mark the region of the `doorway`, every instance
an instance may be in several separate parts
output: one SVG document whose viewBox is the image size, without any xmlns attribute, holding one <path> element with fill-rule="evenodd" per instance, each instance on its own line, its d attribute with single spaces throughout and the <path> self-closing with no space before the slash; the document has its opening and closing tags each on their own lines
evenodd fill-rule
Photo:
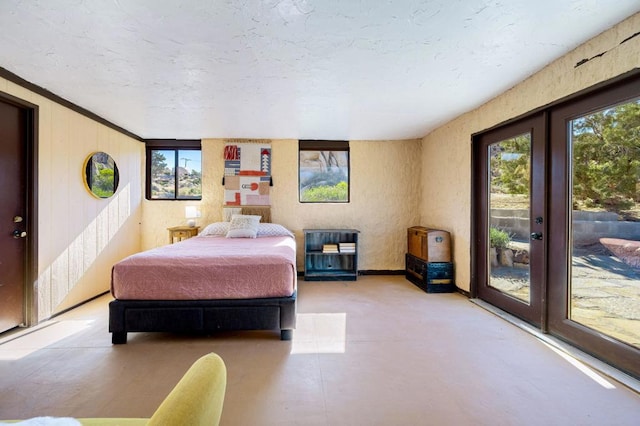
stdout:
<svg viewBox="0 0 640 426">
<path fill-rule="evenodd" d="M 473 141 L 473 294 L 545 331 L 560 338 L 636 377 L 640 377 L 640 77 L 635 75 L 584 93 L 528 116 L 474 136 Z"/>
<path fill-rule="evenodd" d="M 35 241 L 36 233 L 35 218 L 35 155 L 37 110 L 35 106 L 5 94 L 0 94 L 0 181 L 0 260 L 0 333 L 16 327 L 31 325 L 35 320 L 34 289 L 27 284 L 35 282 L 35 260 L 36 256 Z"/>
<path fill-rule="evenodd" d="M 479 297 L 537 326 L 542 326 L 544 321 L 542 300 L 545 287 L 544 265 L 545 259 L 544 230 L 546 213 L 544 196 L 546 187 L 544 179 L 545 158 L 544 115 L 539 114 L 480 135 L 474 143 L 475 181 L 482 183 L 476 188 L 477 226 L 477 236 L 485 261 L 478 263 L 478 275 L 486 278 L 478 282 L 476 290 Z"/>
</svg>

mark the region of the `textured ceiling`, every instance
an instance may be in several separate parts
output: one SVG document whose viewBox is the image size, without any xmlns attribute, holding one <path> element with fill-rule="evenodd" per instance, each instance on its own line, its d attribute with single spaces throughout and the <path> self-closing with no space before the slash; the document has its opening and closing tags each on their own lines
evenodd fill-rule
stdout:
<svg viewBox="0 0 640 426">
<path fill-rule="evenodd" d="M 192 138 L 221 137 L 331 139 L 402 139 L 425 136 L 431 129 L 485 102 L 597 34 L 640 10 L 640 0 L 360 0 L 49 0 L 35 1 L 0 0 L 0 66 L 142 137 L 147 138 Z"/>
</svg>

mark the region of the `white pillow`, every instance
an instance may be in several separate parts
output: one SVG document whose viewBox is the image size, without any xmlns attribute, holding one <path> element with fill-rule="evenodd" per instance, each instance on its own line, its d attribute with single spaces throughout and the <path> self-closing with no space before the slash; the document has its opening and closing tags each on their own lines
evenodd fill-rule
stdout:
<svg viewBox="0 0 640 426">
<path fill-rule="evenodd" d="M 198 234 L 201 236 L 226 236 L 227 232 L 229 231 L 229 227 L 230 223 L 228 222 L 216 222 L 208 225 Z"/>
<path fill-rule="evenodd" d="M 257 237 L 264 237 L 283 236 L 287 236 L 294 237 L 293 233 L 281 225 L 272 223 L 259 223 L 257 231 Z"/>
<path fill-rule="evenodd" d="M 258 226 L 261 216 L 255 215 L 233 215 L 230 223 L 229 224 L 229 229 L 226 235 L 227 238 L 256 238 Z"/>
</svg>

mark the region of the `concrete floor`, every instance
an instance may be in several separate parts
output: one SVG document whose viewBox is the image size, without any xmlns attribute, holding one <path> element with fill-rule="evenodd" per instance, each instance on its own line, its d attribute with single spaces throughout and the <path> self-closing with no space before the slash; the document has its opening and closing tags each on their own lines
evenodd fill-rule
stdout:
<svg viewBox="0 0 640 426">
<path fill-rule="evenodd" d="M 127 345 L 112 346 L 107 328 L 109 296 L 101 297 L 32 330 L 0 336 L 0 418 L 25 418 L 44 415 L 83 417 L 149 417 L 193 361 L 211 351 L 220 354 L 228 367 L 228 385 L 221 425 L 634 425 L 640 420 L 640 394 L 562 355 L 537 338 L 480 307 L 459 294 L 426 294 L 400 276 L 364 276 L 353 282 L 299 282 L 298 325 L 292 342 L 282 342 L 277 332 L 245 332 L 223 333 L 212 336 L 185 336 L 156 333 L 131 333 Z"/>
</svg>

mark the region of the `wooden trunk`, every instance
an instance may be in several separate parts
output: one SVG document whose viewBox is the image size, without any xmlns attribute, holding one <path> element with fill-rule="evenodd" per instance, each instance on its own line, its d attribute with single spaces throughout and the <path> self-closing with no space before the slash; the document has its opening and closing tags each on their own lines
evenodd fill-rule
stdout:
<svg viewBox="0 0 640 426">
<path fill-rule="evenodd" d="M 406 270 L 405 277 L 417 286 L 428 293 L 435 293 L 456 292 L 456 287 L 454 277 L 453 264 L 449 262 L 426 262 L 410 254 L 406 254 Z"/>
<path fill-rule="evenodd" d="M 450 233 L 446 231 L 431 229 L 420 226 L 408 227 L 408 253 L 427 262 L 451 262 L 451 246 Z"/>
</svg>

